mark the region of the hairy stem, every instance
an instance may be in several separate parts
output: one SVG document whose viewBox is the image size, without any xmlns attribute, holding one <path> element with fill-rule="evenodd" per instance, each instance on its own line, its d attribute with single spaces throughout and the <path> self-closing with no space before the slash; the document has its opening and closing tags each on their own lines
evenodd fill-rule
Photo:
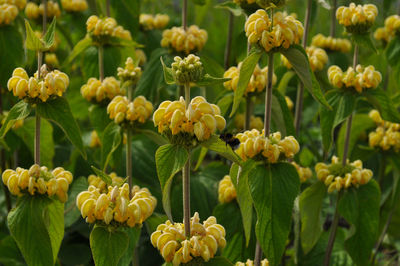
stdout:
<svg viewBox="0 0 400 266">
<path fill-rule="evenodd" d="M 337 0 L 332 0 L 331 11 L 331 20 L 330 31 L 330 35 L 333 39 L 335 37 L 336 31 L 336 14 L 337 4 Z"/>
<path fill-rule="evenodd" d="M 34 156 L 34 163 L 40 165 L 40 142 L 41 122 L 41 118 L 37 111 L 36 113 L 35 126 L 35 134 L 34 151 L 35 151 Z"/>
<path fill-rule="evenodd" d="M 98 57 L 99 73 L 99 78 L 101 82 L 104 80 L 104 47 L 101 45 L 99 45 L 98 48 Z"/>
<path fill-rule="evenodd" d="M 183 0 L 182 13 L 182 26 L 185 31 L 186 31 L 187 27 L 187 0 Z"/>
<path fill-rule="evenodd" d="M 264 123 L 264 136 L 268 137 L 270 133 L 271 118 L 272 104 L 272 85 L 273 75 L 274 61 L 273 63 L 274 58 L 274 54 L 270 52 L 268 60 L 268 77 L 266 94 L 265 103 L 265 111 L 264 116 L 265 114 Z"/>
<path fill-rule="evenodd" d="M 338 206 L 340 198 L 341 198 L 342 192 L 339 192 L 337 196 L 337 199 L 335 207 L 335 211 L 333 219 L 331 226 L 331 231 L 329 237 L 328 243 L 325 254 L 324 263 L 323 265 L 325 266 L 329 266 L 331 256 L 335 240 L 338 226 L 339 220 Z"/>
<path fill-rule="evenodd" d="M 43 13 L 42 22 L 43 32 L 43 36 L 45 35 L 47 28 L 47 0 L 42 0 L 43 6 Z"/>
<path fill-rule="evenodd" d="M 126 152 L 126 175 L 128 179 L 128 183 L 130 188 L 130 198 L 132 197 L 131 193 L 133 180 L 132 169 L 132 129 L 129 125 L 126 130 L 127 132 Z M 129 101 L 132 101 L 133 93 L 133 86 L 129 86 L 128 89 L 128 97 Z"/>
<path fill-rule="evenodd" d="M 183 183 L 183 208 L 184 220 L 185 236 L 190 239 L 190 214 L 191 216 L 190 207 L 190 150 L 188 160 L 185 165 L 182 171 Z"/>
<path fill-rule="evenodd" d="M 230 59 L 232 43 L 232 39 L 234 26 L 234 16 L 232 12 L 229 12 L 229 13 L 228 32 L 226 46 L 225 48 L 224 67 L 226 71 L 229 68 L 230 64 Z"/>
<path fill-rule="evenodd" d="M 107 17 L 110 17 L 111 16 L 110 12 L 111 14 L 110 9 L 110 0 L 106 0 L 106 13 Z"/>
<path fill-rule="evenodd" d="M 246 99 L 246 109 L 244 125 L 244 130 L 250 130 L 250 124 L 252 112 L 253 106 L 253 101 L 251 97 L 249 96 L 247 96 Z"/>
</svg>

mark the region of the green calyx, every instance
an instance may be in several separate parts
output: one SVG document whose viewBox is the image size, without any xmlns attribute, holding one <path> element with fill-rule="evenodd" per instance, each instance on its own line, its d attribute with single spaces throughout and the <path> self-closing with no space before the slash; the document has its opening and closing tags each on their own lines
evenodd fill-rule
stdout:
<svg viewBox="0 0 400 266">
<path fill-rule="evenodd" d="M 204 75 L 203 70 L 203 66 L 200 60 L 200 58 L 192 54 L 191 54 L 183 59 L 177 55 L 174 59 L 174 62 L 171 64 L 173 77 L 174 77 L 175 81 L 178 85 L 182 85 L 186 84 L 195 83 L 200 80 L 201 80 Z"/>
<path fill-rule="evenodd" d="M 328 169 L 331 175 L 344 177 L 347 173 L 351 173 L 354 169 L 356 169 L 355 167 L 349 164 L 347 164 L 344 166 L 340 163 L 334 163 L 336 164 L 331 164 Z"/>
</svg>

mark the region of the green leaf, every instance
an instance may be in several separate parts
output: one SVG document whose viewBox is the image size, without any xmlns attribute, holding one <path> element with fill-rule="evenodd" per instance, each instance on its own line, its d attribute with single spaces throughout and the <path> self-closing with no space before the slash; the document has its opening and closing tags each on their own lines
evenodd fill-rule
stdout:
<svg viewBox="0 0 400 266">
<path fill-rule="evenodd" d="M 161 146 L 167 144 L 168 144 L 168 140 L 161 135 L 154 131 L 155 130 L 145 129 L 135 129 L 135 131 L 133 132 L 143 134 L 145 135 L 155 143 Z"/>
<path fill-rule="evenodd" d="M 207 262 L 204 262 L 203 265 L 210 266 L 232 266 L 234 265 L 225 258 L 223 257 L 215 257 L 211 259 Z"/>
<path fill-rule="evenodd" d="M 373 179 L 368 183 L 357 188 L 351 188 L 346 191 L 341 199 L 340 198 L 338 209 L 340 214 L 352 225 L 348 236 L 345 242 L 345 247 L 354 262 L 358 265 L 368 265 L 371 253 L 378 236 L 380 192 L 378 185 Z"/>
<path fill-rule="evenodd" d="M 194 170 L 195 171 L 197 171 L 201 165 L 206 155 L 207 155 L 208 149 L 204 147 L 201 147 L 200 153 L 197 160 Z"/>
<path fill-rule="evenodd" d="M 329 104 L 324 97 L 318 82 L 315 77 L 311 70 L 307 55 L 303 48 L 299 45 L 290 46 L 288 49 L 282 49 L 281 53 L 286 57 L 293 67 L 294 70 L 300 79 L 304 86 L 312 95 L 318 102 L 324 106 L 329 109 L 330 105 Z"/>
<path fill-rule="evenodd" d="M 222 117 L 223 116 L 225 116 L 233 102 L 234 98 L 233 94 L 232 93 L 228 93 L 228 94 L 221 98 L 217 103 L 217 104 L 220 108 Z"/>
<path fill-rule="evenodd" d="M 208 74 L 205 74 L 201 80 L 196 82 L 196 85 L 201 87 L 204 86 L 208 86 L 221 84 L 231 79 L 229 78 L 220 78 L 214 77 Z"/>
<path fill-rule="evenodd" d="M 111 185 L 112 184 L 112 180 L 110 176 L 109 176 L 99 169 L 95 168 L 97 167 L 92 166 L 91 167 L 95 174 L 103 180 L 107 185 Z"/>
<path fill-rule="evenodd" d="M 30 113 L 31 112 L 31 108 L 29 104 L 22 100 L 21 100 L 11 108 L 0 130 L 0 137 L 3 138 L 11 127 L 14 125 L 17 120 L 25 119 Z"/>
<path fill-rule="evenodd" d="M 155 155 L 156 161 L 157 174 L 160 182 L 162 193 L 162 200 L 164 209 L 171 222 L 172 220 L 170 198 L 170 191 L 172 182 L 174 175 L 180 171 L 184 166 L 188 159 L 189 155 L 186 149 L 178 145 L 167 144 L 158 148 Z"/>
<path fill-rule="evenodd" d="M 285 248 L 287 239 L 290 231 L 292 213 L 294 201 L 298 194 L 300 185 L 299 177 L 295 168 L 290 163 L 280 163 L 276 164 L 256 166 L 248 175 L 248 181 L 253 201 L 257 214 L 257 222 L 255 232 L 264 254 L 268 259 L 271 265 L 279 265 Z"/>
<path fill-rule="evenodd" d="M 205 5 L 206 4 L 206 0 L 192 0 L 194 4 L 199 5 Z"/>
<path fill-rule="evenodd" d="M 381 89 L 376 89 L 374 90 L 369 90 L 365 92 L 364 93 L 364 94 L 367 98 L 369 103 L 370 103 L 379 111 L 381 115 L 384 120 L 396 123 L 400 123 L 400 114 L 397 110 L 394 103 L 393 102 L 386 92 Z"/>
<path fill-rule="evenodd" d="M 101 162 L 103 169 L 107 169 L 106 168 L 108 164 L 111 159 L 112 155 L 116 150 L 121 143 L 122 139 L 121 135 L 122 131 L 121 127 L 113 122 L 111 122 L 104 130 L 101 140 L 102 145 L 101 148 L 101 153 L 102 157 Z"/>
<path fill-rule="evenodd" d="M 282 77 L 280 80 L 279 84 L 277 88 L 277 92 L 278 91 L 283 95 L 287 94 L 286 93 L 286 88 L 288 87 L 290 80 L 294 77 L 296 73 L 292 71 L 287 71 Z"/>
<path fill-rule="evenodd" d="M 395 66 L 399 64 L 400 58 L 400 38 L 397 36 L 395 36 L 395 37 L 389 44 L 386 49 L 385 53 L 389 63 L 391 66 Z"/>
<path fill-rule="evenodd" d="M 84 149 L 83 143 L 79 127 L 72 114 L 70 107 L 68 103 L 63 97 L 58 97 L 50 101 L 37 104 L 37 112 L 44 118 L 52 121 L 60 127 L 64 132 L 73 145 L 80 151 L 82 157 L 86 159 L 86 153 Z"/>
<path fill-rule="evenodd" d="M 141 9 L 141 2 L 143 1 L 137 0 L 110 0 L 111 10 L 111 17 L 114 17 L 118 22 L 118 24 L 122 26 L 133 34 L 132 37 L 135 38 L 139 30 L 139 17 Z M 104 1 L 99 1 L 102 2 Z"/>
<path fill-rule="evenodd" d="M 92 39 L 88 36 L 85 37 L 85 38 L 81 40 L 76 44 L 66 60 L 66 64 L 71 64 L 74 59 L 91 46 L 93 45 Z"/>
<path fill-rule="evenodd" d="M 129 242 L 129 238 L 127 233 L 120 229 L 115 229 L 110 227 L 98 226 L 96 225 L 93 229 L 90 235 L 90 245 L 92 252 L 94 262 L 96 266 L 100 266 L 117 265 L 128 248 Z"/>
<path fill-rule="evenodd" d="M 238 83 L 237 88 L 234 93 L 234 98 L 232 110 L 230 116 L 231 117 L 234 115 L 238 108 L 242 99 L 255 68 L 262 55 L 262 52 L 258 51 L 254 51 L 248 55 L 244 60 L 241 66 L 239 75 L 239 79 Z"/>
<path fill-rule="evenodd" d="M 65 204 L 65 212 L 64 210 L 65 219 L 64 223 L 66 228 L 70 226 L 79 219 L 79 218 L 81 214 L 77 207 L 76 206 L 76 198 L 80 192 L 84 191 L 88 189 L 88 182 L 86 177 L 80 176 L 82 177 L 74 178 L 73 182 L 70 186 L 68 192 L 68 199 L 66 203 Z"/>
<path fill-rule="evenodd" d="M 302 248 L 305 254 L 309 253 L 313 248 L 319 239 L 321 235 L 322 231 L 322 225 L 323 221 L 321 215 L 323 205 L 323 201 L 326 195 L 327 190 L 325 184 L 322 182 L 316 182 L 301 193 L 300 198 L 299 204 L 300 208 L 301 230 L 301 242 Z"/>
<path fill-rule="evenodd" d="M 280 92 L 276 90 L 273 91 L 272 106 L 272 118 L 277 127 L 277 128 L 282 134 L 286 136 L 295 135 L 295 132 L 293 116 L 287 105 L 286 101 L 284 96 L 280 94 Z"/>
<path fill-rule="evenodd" d="M 226 1 L 228 2 L 224 2 L 214 6 L 216 7 L 214 8 L 220 8 L 229 10 L 234 16 L 241 16 L 243 14 L 243 10 L 240 7 L 240 6 L 231 1 Z"/>
<path fill-rule="evenodd" d="M 176 83 L 173 75 L 172 68 L 167 67 L 164 62 L 162 57 L 161 55 L 160 59 L 163 69 L 164 76 L 164 80 L 167 84 L 171 85 Z"/>
<path fill-rule="evenodd" d="M 26 40 L 25 45 L 27 49 L 35 51 L 42 51 L 44 47 L 44 44 L 42 40 L 37 37 L 35 33 L 32 29 L 28 21 L 28 20 L 25 19 L 26 36 Z"/>
<path fill-rule="evenodd" d="M 201 147 L 202 146 L 217 153 L 227 159 L 240 165 L 241 163 L 240 157 L 233 151 L 231 147 L 222 140 L 217 135 L 213 135 L 210 139 L 206 141 L 201 143 Z"/>
<path fill-rule="evenodd" d="M 353 111 L 355 107 L 356 103 L 356 99 L 355 95 L 351 93 L 334 90 L 327 93 L 326 98 L 328 99 L 328 103 L 332 106 L 332 110 L 320 107 L 320 115 L 321 131 L 324 149 L 327 151 L 330 149 L 333 137 L 333 133 L 336 126 L 343 122 Z"/>
<path fill-rule="evenodd" d="M 92 125 L 96 131 L 99 137 L 100 136 L 101 136 L 106 127 L 110 124 L 110 119 L 108 118 L 107 109 L 106 107 L 95 104 L 94 104 L 89 107 L 89 118 Z"/>
<path fill-rule="evenodd" d="M 50 48 L 54 43 L 55 38 L 56 24 L 56 18 L 54 15 L 52 23 L 50 24 L 44 37 L 44 47 L 46 50 Z"/>
<path fill-rule="evenodd" d="M 128 247 L 125 253 L 120 260 L 118 265 L 121 266 L 131 265 L 131 262 L 133 258 L 135 251 L 136 246 L 140 238 L 141 230 L 141 228 L 137 227 L 129 228 L 131 227 L 126 227 L 124 228 L 120 228 L 128 235 L 129 239 L 129 242 Z"/>
<path fill-rule="evenodd" d="M 378 53 L 378 52 L 373 42 L 370 34 L 368 33 L 366 34 L 352 34 L 352 40 L 358 45 L 363 47 L 368 48 L 372 50 L 376 53 Z"/>
<path fill-rule="evenodd" d="M 52 200 L 45 196 L 30 196 L 26 195 L 18 198 L 17 206 L 9 213 L 7 221 L 10 232 L 17 244 L 25 260 L 28 265 L 54 265 L 64 232 L 63 229 L 64 225 L 63 206 L 59 201 Z M 31 243 L 40 243 L 40 248 L 36 245 Z"/>
</svg>

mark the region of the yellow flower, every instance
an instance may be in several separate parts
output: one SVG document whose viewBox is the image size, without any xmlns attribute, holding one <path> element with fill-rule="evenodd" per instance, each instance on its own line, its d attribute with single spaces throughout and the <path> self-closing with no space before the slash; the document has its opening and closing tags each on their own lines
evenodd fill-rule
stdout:
<svg viewBox="0 0 400 266">
<path fill-rule="evenodd" d="M 59 66 L 59 62 L 55 53 L 46 53 L 45 56 L 45 60 L 44 60 L 46 64 L 51 66 L 53 67 L 57 67 Z"/>
<path fill-rule="evenodd" d="M 202 257 L 206 262 L 215 256 L 218 248 L 224 248 L 226 244 L 225 235 L 225 228 L 217 223 L 216 218 L 212 216 L 202 223 L 200 223 L 199 215 L 197 211 L 191 219 L 190 226 L 190 236 L 188 239 L 184 236 L 185 232 L 184 224 L 180 223 L 175 223 L 173 224 L 169 221 L 158 226 L 156 231 L 152 233 L 151 238 L 152 245 L 159 250 L 162 256 L 166 262 L 172 262 L 173 266 L 177 266 L 183 263 L 187 263 L 196 257 Z"/>
<path fill-rule="evenodd" d="M 133 40 L 129 31 L 124 29 L 122 26 L 119 26 L 114 18 L 108 17 L 101 19 L 94 15 L 93 15 L 88 18 L 88 19 L 86 23 L 87 27 L 87 32 L 92 36 L 101 38 L 110 37 L 114 37 L 123 39 L 128 40 Z"/>
<path fill-rule="evenodd" d="M 264 92 L 268 81 L 268 67 L 261 68 L 257 64 L 251 77 L 246 89 L 245 94 L 246 95 L 253 93 L 259 93 Z M 236 91 L 239 79 L 239 75 L 242 62 L 238 64 L 238 67 L 230 67 L 224 74 L 224 78 L 229 78 L 231 79 L 223 83 L 226 89 Z M 277 78 L 275 74 L 273 74 L 272 84 L 273 86 L 277 83 Z"/>
<path fill-rule="evenodd" d="M 292 100 L 289 98 L 291 97 L 285 96 L 285 100 L 289 110 L 291 110 L 289 111 L 293 110 L 294 105 Z"/>
<path fill-rule="evenodd" d="M 128 57 L 126 60 L 125 64 L 125 68 L 118 67 L 117 72 L 118 70 L 118 77 L 123 81 L 130 81 L 132 85 L 136 85 L 139 80 L 141 76 L 142 72 L 140 67 L 136 67 L 131 57 Z"/>
<path fill-rule="evenodd" d="M 246 262 L 247 263 L 240 262 L 238 262 L 234 265 L 237 266 L 254 266 L 254 262 L 251 260 L 249 258 Z M 263 266 L 269 266 L 269 261 L 267 259 L 263 259 L 265 260 L 262 260 L 260 265 Z"/>
<path fill-rule="evenodd" d="M 92 148 L 100 147 L 101 145 L 101 141 L 97 133 L 97 131 L 93 130 L 91 133 L 89 147 Z"/>
<path fill-rule="evenodd" d="M 28 3 L 25 8 L 25 12 L 26 16 L 30 19 L 36 19 L 40 16 L 43 16 L 44 11 L 44 7 L 43 3 L 38 6 L 38 5 L 33 2 L 28 2 Z M 50 18 L 56 17 L 60 17 L 61 13 L 61 11 L 57 2 L 51 1 L 47 1 L 47 17 Z"/>
<path fill-rule="evenodd" d="M 351 33 L 363 33 L 367 31 L 372 25 L 375 21 L 378 11 L 377 7 L 373 4 L 357 5 L 354 3 L 352 3 L 348 6 L 350 7 L 342 6 L 339 7 L 336 12 L 336 17 L 339 23 L 340 24 L 345 26 L 347 30 Z"/>
<path fill-rule="evenodd" d="M 246 4 L 253 4 L 257 1 L 255 0 L 233 0 L 234 3 L 239 4 L 245 3 Z"/>
<path fill-rule="evenodd" d="M 231 180 L 231 176 L 227 175 L 219 182 L 218 191 L 218 198 L 220 203 L 226 203 L 230 202 L 236 198 L 236 190 Z"/>
<path fill-rule="evenodd" d="M 121 95 L 125 95 L 126 91 L 120 88 L 120 82 L 113 77 L 107 77 L 102 82 L 95 78 L 90 78 L 87 83 L 81 87 L 81 93 L 84 98 L 89 101 L 98 102 L 108 101 L 111 100 L 115 97 Z"/>
<path fill-rule="evenodd" d="M 11 4 L 5 3 L 2 4 L 0 1 L 0 26 L 4 24 L 7 25 L 14 21 L 14 20 L 18 14 L 18 10 L 17 6 Z"/>
<path fill-rule="evenodd" d="M 86 1 L 87 0 L 61 0 L 61 3 L 64 10 L 68 12 L 80 12 L 84 11 L 88 9 L 88 5 Z"/>
<path fill-rule="evenodd" d="M 306 48 L 306 53 L 307 53 L 311 69 L 313 72 L 322 70 L 328 61 L 328 56 L 324 50 L 320 48 L 318 48 L 314 46 L 311 46 Z M 281 55 L 281 58 L 283 65 L 290 69 L 292 66 L 285 56 Z"/>
<path fill-rule="evenodd" d="M 255 129 L 259 130 L 259 131 L 263 129 L 264 125 L 262 119 L 259 117 L 253 116 L 253 114 L 250 118 L 250 129 Z M 238 131 L 242 131 L 244 128 L 245 119 L 245 115 L 243 114 L 237 114 L 234 121 L 235 123 L 235 127 Z"/>
<path fill-rule="evenodd" d="M 142 96 L 139 96 L 130 102 L 127 97 L 117 96 L 108 104 L 107 108 L 107 112 L 111 118 L 109 119 L 114 119 L 115 123 L 119 124 L 124 122 L 128 123 L 132 123 L 136 121 L 140 123 L 144 123 L 151 115 L 153 111 L 153 105 Z"/>
<path fill-rule="evenodd" d="M 192 25 L 185 30 L 181 27 L 174 27 L 170 29 L 164 30 L 163 35 L 161 42 L 161 46 L 170 48 L 178 52 L 183 52 L 186 54 L 190 54 L 190 53 L 202 50 L 208 38 L 207 32 L 195 25 Z"/>
<path fill-rule="evenodd" d="M 27 3 L 26 0 L 0 0 L 0 5 L 6 4 L 15 6 L 20 10 L 24 9 Z"/>
<path fill-rule="evenodd" d="M 392 149 L 396 152 L 400 152 L 400 124 L 384 121 L 377 110 L 373 110 L 369 113 L 369 117 L 376 123 L 377 127 L 375 131 L 369 133 L 369 145 L 374 148 L 378 147 L 385 151 Z"/>
<path fill-rule="evenodd" d="M 164 14 L 157 14 L 154 16 L 150 14 L 140 14 L 139 21 L 141 27 L 145 30 L 161 29 L 165 28 L 168 24 L 170 19 L 168 15 Z"/>
<path fill-rule="evenodd" d="M 312 177 L 312 172 L 310 168 L 302 167 L 296 163 L 294 162 L 292 162 L 292 165 L 295 166 L 296 169 L 300 178 L 300 182 L 303 183 L 305 182 Z"/>
<path fill-rule="evenodd" d="M 39 7 L 36 3 L 32 2 L 28 2 L 25 8 L 25 15 L 26 15 L 28 19 L 36 19 L 38 18 L 40 14 L 39 13 Z"/>
<path fill-rule="evenodd" d="M 318 34 L 312 38 L 312 46 L 315 46 L 326 50 L 335 51 L 339 51 L 345 53 L 349 52 L 350 51 L 352 46 L 350 41 L 346 39 L 338 38 L 334 38 L 330 36 L 326 37 L 322 34 Z"/>
</svg>

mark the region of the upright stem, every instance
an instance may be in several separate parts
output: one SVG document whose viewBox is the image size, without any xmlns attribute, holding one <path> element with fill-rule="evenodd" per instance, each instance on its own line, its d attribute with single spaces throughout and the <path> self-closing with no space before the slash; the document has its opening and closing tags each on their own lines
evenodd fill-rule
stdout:
<svg viewBox="0 0 400 266">
<path fill-rule="evenodd" d="M 229 67 L 230 63 L 230 59 L 232 42 L 232 38 L 234 26 L 234 16 L 232 12 L 229 12 L 229 13 L 228 32 L 226 45 L 225 50 L 224 67 L 226 71 Z"/>
<path fill-rule="evenodd" d="M 189 104 L 191 99 L 190 96 L 190 84 L 185 84 L 184 87 L 186 107 L 187 108 Z"/>
<path fill-rule="evenodd" d="M 185 236 L 190 239 L 190 218 L 191 214 L 190 207 L 190 153 L 191 153 L 189 149 L 188 150 L 188 159 L 182 171 L 183 191 L 183 210 L 184 220 Z M 186 110 L 190 102 L 190 84 L 185 84 L 184 86 L 185 92 L 185 94 Z"/>
<path fill-rule="evenodd" d="M 36 110 L 35 130 L 35 134 L 34 151 L 35 149 L 34 160 L 35 164 L 41 165 L 40 164 L 40 137 L 41 127 L 40 129 L 41 124 L 41 120 L 40 116 Z"/>
<path fill-rule="evenodd" d="M 268 59 L 268 77 L 266 94 L 265 103 L 265 109 L 264 130 L 264 136 L 268 137 L 270 133 L 271 118 L 272 104 L 272 82 L 273 78 L 274 58 L 274 54 L 270 52 Z"/>
<path fill-rule="evenodd" d="M 371 265 L 375 265 L 375 259 L 381 245 L 383 241 L 389 226 L 392 220 L 393 215 L 396 208 L 396 204 L 393 204 L 392 209 L 391 209 L 385 224 L 383 229 L 375 246 L 374 249 L 373 255 L 371 259 Z"/>
<path fill-rule="evenodd" d="M 301 83 L 298 88 L 296 101 L 295 118 L 295 123 L 296 135 L 298 135 L 300 130 L 301 120 L 302 111 L 303 107 L 304 85 L 305 84 Z M 305 50 L 306 48 L 308 39 L 310 24 L 311 14 L 312 4 L 312 0 L 308 0 L 307 3 L 307 7 L 305 17 L 304 32 L 302 41 L 302 45 Z"/>
<path fill-rule="evenodd" d="M 262 251 L 261 247 L 259 243 L 259 241 L 257 241 L 256 246 L 255 254 L 254 263 L 255 266 L 259 266 L 261 265 L 262 255 Z"/>
<path fill-rule="evenodd" d="M 47 28 L 47 0 L 42 0 L 43 6 L 43 13 L 42 22 L 43 32 L 43 36 L 46 32 Z"/>
<path fill-rule="evenodd" d="M 252 112 L 252 108 L 253 102 L 252 98 L 249 96 L 247 96 L 246 99 L 246 109 L 244 125 L 244 130 L 250 130 L 250 124 Z"/>
<path fill-rule="evenodd" d="M 336 29 L 336 14 L 337 4 L 337 0 L 332 0 L 331 13 L 331 20 L 330 35 L 333 39 L 335 37 Z"/>
<path fill-rule="evenodd" d="M 185 31 L 186 31 L 187 27 L 187 0 L 183 0 L 182 13 L 182 26 Z"/>
<path fill-rule="evenodd" d="M 99 45 L 98 48 L 98 56 L 99 72 L 99 78 L 101 82 L 104 80 L 104 49 L 103 45 Z"/>
<path fill-rule="evenodd" d="M 110 17 L 111 16 L 110 12 L 111 14 L 110 9 L 110 0 L 106 0 L 106 13 L 107 17 Z"/>
<path fill-rule="evenodd" d="M 126 153 L 126 174 L 128 179 L 128 183 L 130 188 L 130 192 L 131 194 L 133 179 L 132 170 L 133 166 L 132 161 L 132 129 L 129 125 L 128 127 L 127 130 L 127 134 Z M 129 101 L 132 101 L 133 95 L 133 86 L 129 86 L 128 89 L 128 97 Z M 130 199 L 131 197 L 133 195 L 130 195 Z"/>
<path fill-rule="evenodd" d="M 333 248 L 339 221 L 338 204 L 342 194 L 342 192 L 339 192 L 337 196 L 337 199 L 335 207 L 335 211 L 333 219 L 331 226 L 331 230 L 325 255 L 324 262 L 323 266 L 329 266 L 330 259 L 332 252 Z"/>
</svg>

